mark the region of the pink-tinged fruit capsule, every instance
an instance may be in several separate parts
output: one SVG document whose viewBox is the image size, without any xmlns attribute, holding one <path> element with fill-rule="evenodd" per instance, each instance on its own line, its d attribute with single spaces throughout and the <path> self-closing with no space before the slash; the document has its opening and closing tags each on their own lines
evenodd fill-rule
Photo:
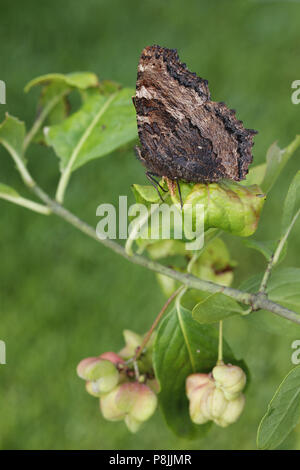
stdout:
<svg viewBox="0 0 300 470">
<path fill-rule="evenodd" d="M 230 400 L 237 398 L 245 386 L 246 382 L 246 376 L 244 372 L 240 367 L 232 365 L 227 365 L 223 364 L 217 366 L 213 368 L 212 374 L 216 384 L 217 388 L 221 388 L 224 392 L 225 397 Z"/>
<path fill-rule="evenodd" d="M 100 393 L 106 393 L 113 389 L 117 385 L 119 381 L 119 373 L 115 365 L 110 361 L 106 359 L 96 358 L 87 358 L 80 362 L 77 368 L 77 372 L 80 377 L 90 382 L 96 382 Z"/>
<path fill-rule="evenodd" d="M 202 386 L 212 382 L 208 374 L 200 373 L 195 373 L 187 377 L 186 382 L 186 393 L 189 399 L 193 391 Z"/>
<path fill-rule="evenodd" d="M 118 407 L 127 414 L 128 414 L 135 419 L 142 422 L 147 420 L 151 417 L 155 410 L 157 405 L 157 398 L 155 394 L 147 385 L 136 382 L 129 383 L 125 383 L 120 386 L 116 398 L 116 402 Z"/>
<path fill-rule="evenodd" d="M 100 408 L 104 418 L 108 420 L 109 421 L 119 421 L 124 419 L 126 414 L 118 407 L 116 401 L 116 397 L 119 391 L 119 386 L 107 394 L 100 398 Z"/>
<path fill-rule="evenodd" d="M 245 398 L 243 394 L 240 394 L 236 399 L 229 401 L 225 410 L 221 416 L 217 419 L 216 418 L 215 423 L 222 427 L 226 427 L 231 424 L 237 421 L 241 414 L 243 410 L 245 403 Z"/>
</svg>

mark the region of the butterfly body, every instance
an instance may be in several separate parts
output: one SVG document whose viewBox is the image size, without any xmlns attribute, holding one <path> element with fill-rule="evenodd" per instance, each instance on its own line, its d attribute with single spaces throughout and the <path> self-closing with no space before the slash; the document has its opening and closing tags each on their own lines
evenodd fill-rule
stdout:
<svg viewBox="0 0 300 470">
<path fill-rule="evenodd" d="M 236 119 L 234 111 L 229 109 L 224 103 L 211 101 L 207 80 L 198 77 L 187 69 L 186 65 L 181 63 L 175 50 L 163 48 L 159 46 L 149 46 L 143 50 L 139 63 L 136 90 L 136 94 L 133 100 L 136 109 L 138 130 L 141 147 L 137 147 L 137 156 L 151 174 L 167 178 L 171 180 L 182 180 L 188 182 L 216 182 L 225 178 L 238 181 L 245 178 L 249 165 L 252 161 L 252 139 L 256 131 L 245 129 L 242 122 Z"/>
</svg>

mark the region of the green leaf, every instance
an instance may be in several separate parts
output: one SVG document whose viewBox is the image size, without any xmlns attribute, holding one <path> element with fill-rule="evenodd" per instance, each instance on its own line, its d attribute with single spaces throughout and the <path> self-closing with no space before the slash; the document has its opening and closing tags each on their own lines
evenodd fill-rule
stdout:
<svg viewBox="0 0 300 470">
<path fill-rule="evenodd" d="M 160 202 L 160 198 L 156 190 L 153 186 L 143 185 L 133 184 L 132 187 L 133 192 L 137 203 L 142 203 L 142 204 L 146 202 L 149 203 L 156 203 Z"/>
<path fill-rule="evenodd" d="M 90 97 L 84 104 L 81 109 L 60 124 L 50 127 L 47 131 L 46 139 L 47 143 L 53 147 L 61 161 L 61 167 L 62 171 L 66 170 L 73 171 L 93 159 L 101 157 L 136 138 L 137 134 L 135 114 L 131 101 L 133 90 L 126 88 L 108 96 L 98 95 Z"/>
<path fill-rule="evenodd" d="M 132 188 L 137 204 L 137 211 L 140 204 L 147 209 L 148 213 L 146 213 L 142 221 L 138 216 L 131 223 L 131 229 L 135 226 L 139 231 L 131 231 L 126 244 L 126 249 L 128 253 L 132 252 L 132 247 L 134 241 L 138 246 L 138 252 L 141 253 L 146 247 L 151 252 L 153 247 L 153 256 L 159 256 L 168 255 L 167 250 L 173 251 L 176 245 L 176 250 L 179 254 L 185 251 L 185 246 L 183 242 L 185 239 L 185 234 L 182 229 L 182 212 L 180 207 L 171 208 L 171 198 L 168 193 L 164 194 L 164 206 L 158 194 L 154 187 L 134 184 Z M 176 217 L 172 217 L 170 212 L 170 222 L 169 226 L 170 230 L 168 235 L 163 235 L 164 219 L 159 210 L 170 207 L 170 211 L 175 208 Z M 183 235 L 179 238 L 181 241 L 174 240 L 174 233 L 178 219 L 180 224 L 178 230 Z M 156 255 L 156 245 L 158 248 Z M 141 227 L 141 221 L 144 223 Z M 157 232 L 155 236 L 152 235 Z M 182 246 L 180 249 L 180 243 Z"/>
<path fill-rule="evenodd" d="M 178 286 L 178 284 L 174 279 L 170 278 L 169 277 L 162 274 L 156 274 L 156 278 L 162 291 L 166 298 L 170 297 L 173 292 L 175 291 Z"/>
<path fill-rule="evenodd" d="M 269 280 L 266 292 L 269 299 L 300 314 L 300 268 L 284 268 L 273 271 Z M 258 328 L 274 334 L 296 337 L 300 335 L 300 326 L 290 321 L 265 310 L 259 310 L 243 317 L 249 323 Z M 252 277 L 240 285 L 241 290 L 254 293 L 258 291 L 263 275 L 259 274 Z"/>
<path fill-rule="evenodd" d="M 280 241 L 261 242 L 253 239 L 244 240 L 244 244 L 249 247 L 260 251 L 269 261 L 274 254 L 273 265 L 277 264 L 285 257 L 287 250 L 287 238 L 296 220 L 300 213 L 300 207 L 295 215 L 294 212 L 296 203 L 299 196 L 300 178 L 300 171 L 298 171 L 291 182 L 287 195 L 284 202 L 282 220 L 281 237 Z"/>
<path fill-rule="evenodd" d="M 18 193 L 11 187 L 4 184 L 0 183 L 0 197 L 3 198 L 16 198 L 20 197 Z"/>
<path fill-rule="evenodd" d="M 192 267 L 191 273 L 201 279 L 211 281 L 226 286 L 230 286 L 233 279 L 233 271 L 237 264 L 237 262 L 232 259 L 228 249 L 224 242 L 221 238 L 215 238 L 205 244 L 203 251 L 195 262 Z"/>
<path fill-rule="evenodd" d="M 217 362 L 218 340 L 218 332 L 212 325 L 201 325 L 192 318 L 191 312 L 178 305 L 161 322 L 154 345 L 154 365 L 156 376 L 160 384 L 161 390 L 159 398 L 163 413 L 167 423 L 174 433 L 181 437 L 194 438 L 205 433 L 209 427 L 209 424 L 197 426 L 191 422 L 188 409 L 188 402 L 185 392 L 185 382 L 188 375 L 195 372 L 210 372 Z M 224 361 L 232 363 L 237 363 L 228 345 L 224 341 Z"/>
<path fill-rule="evenodd" d="M 300 180 L 300 169 L 294 177 L 290 185 L 284 204 L 283 208 L 282 225 L 282 236 L 287 231 L 292 221 L 294 215 L 295 207 L 297 200 L 299 196 Z"/>
<path fill-rule="evenodd" d="M 228 250 L 223 240 L 219 238 L 214 238 L 208 241 L 206 236 L 206 243 L 204 248 L 190 268 L 190 273 L 203 280 L 211 281 L 226 286 L 230 286 L 232 282 L 234 268 L 237 263 L 232 259 Z M 146 245 L 147 251 L 152 259 L 158 259 L 165 258 L 164 263 L 181 272 L 186 272 L 187 266 L 193 253 L 185 250 L 185 244 L 177 240 L 162 240 Z M 186 307 L 192 309 L 195 305 L 203 300 L 211 294 L 194 289 L 189 289 L 182 299 L 182 304 Z M 157 278 L 164 294 L 168 297 L 179 287 L 180 283 L 163 275 L 157 275 Z"/>
<path fill-rule="evenodd" d="M 148 252 L 151 258 L 155 260 L 168 257 L 172 257 L 177 255 L 184 256 L 187 254 L 184 243 L 178 240 L 160 240 L 158 241 L 154 241 L 146 246 Z"/>
<path fill-rule="evenodd" d="M 91 160 L 101 157 L 110 153 L 119 147 L 131 141 L 137 137 L 137 128 L 134 108 L 131 101 L 131 97 L 133 93 L 132 89 L 125 88 L 108 95 L 92 94 L 85 100 L 81 108 L 75 113 L 61 123 L 45 129 L 46 139 L 47 144 L 52 146 L 60 159 L 60 165 L 62 173 L 58 188 L 56 197 L 59 202 L 63 201 L 64 193 L 72 172 Z"/>
<path fill-rule="evenodd" d="M 267 161 L 267 166 L 264 179 L 261 185 L 262 189 L 267 193 L 268 193 L 279 176 L 287 163 L 296 150 L 300 145 L 300 135 L 297 135 L 292 143 L 285 148 L 284 149 L 280 149 L 276 142 L 272 144 L 267 153 L 266 159 Z"/>
<path fill-rule="evenodd" d="M 99 90 L 101 94 L 111 94 L 121 89 L 122 89 L 122 85 L 120 83 L 110 80 L 101 80 L 101 82 L 99 84 Z"/>
<path fill-rule="evenodd" d="M 46 123 L 50 126 L 61 122 L 67 117 L 69 109 L 69 104 L 67 99 L 65 95 L 60 99 L 59 99 L 57 104 L 53 108 L 49 114 L 48 114 Z M 52 84 L 43 89 L 40 99 L 39 108 L 45 108 L 49 103 L 51 101 L 58 95 L 63 93 L 56 84 Z"/>
<path fill-rule="evenodd" d="M 283 442 L 298 423 L 300 418 L 300 366 L 297 366 L 288 373 L 276 391 L 268 407 L 267 411 L 260 424 L 258 429 L 257 440 L 257 446 L 261 449 L 275 449 Z"/>
<path fill-rule="evenodd" d="M 249 236 L 256 230 L 261 210 L 265 200 L 265 196 L 257 185 L 246 187 L 232 181 L 225 180 L 219 183 L 201 184 L 195 184 L 193 189 L 187 197 L 184 202 L 194 205 L 197 204 L 203 204 L 205 217 L 205 230 L 212 228 L 218 228 L 235 235 L 242 236 Z"/>
<path fill-rule="evenodd" d="M 247 187 L 232 181 L 224 180 L 218 183 L 212 183 L 208 184 L 196 183 L 198 184 L 180 182 L 180 187 L 184 204 L 182 212 L 183 216 L 189 205 L 192 209 L 193 230 L 196 225 L 196 207 L 198 204 L 203 206 L 204 212 L 204 227 L 206 231 L 212 228 L 220 229 L 238 236 L 249 236 L 255 232 L 263 205 L 265 200 L 265 196 L 257 185 Z M 137 202 L 141 202 L 147 205 L 151 202 L 158 202 L 158 196 L 154 188 L 147 186 L 134 185 L 134 190 L 137 198 Z M 171 197 L 166 197 L 165 203 L 170 205 L 175 204 L 180 208 L 180 199 L 177 190 L 175 195 Z"/>
<path fill-rule="evenodd" d="M 262 164 L 250 167 L 250 169 L 247 175 L 245 180 L 240 183 L 247 186 L 255 184 L 260 186 L 262 183 L 264 179 L 266 171 L 267 165 L 266 163 L 262 163 Z"/>
<path fill-rule="evenodd" d="M 22 197 L 11 187 L 0 183 L 0 199 L 3 199 L 16 204 L 27 208 L 33 211 L 43 214 L 50 214 L 50 211 L 51 212 L 49 208 L 43 205 Z"/>
<path fill-rule="evenodd" d="M 69 104 L 67 96 L 71 89 L 70 87 L 66 87 L 63 83 L 54 82 L 44 86 L 39 97 L 37 113 L 37 118 L 43 126 L 50 126 L 62 122 L 67 116 L 69 112 Z M 33 137 L 33 141 L 40 143 L 46 144 L 43 129 L 38 129 L 36 133 Z"/>
<path fill-rule="evenodd" d="M 25 159 L 23 155 L 23 148 L 25 140 L 25 126 L 24 122 L 20 121 L 14 117 L 10 116 L 7 112 L 4 122 L 0 126 L 0 142 L 6 149 L 12 157 L 21 176 L 26 185 L 32 187 L 34 184 L 34 182 L 26 167 L 26 163 Z"/>
<path fill-rule="evenodd" d="M 47 85 L 50 83 L 57 83 L 65 85 L 67 87 L 77 88 L 83 90 L 89 87 L 94 87 L 98 85 L 98 78 L 96 74 L 89 72 L 76 72 L 67 74 L 54 73 L 48 74 L 37 77 L 29 82 L 25 87 L 25 92 L 28 92 L 33 86 L 40 85 Z"/>
<path fill-rule="evenodd" d="M 25 124 L 21 121 L 7 113 L 5 119 L 1 125 L 0 123 L 0 143 L 7 149 L 14 159 L 15 161 L 18 160 L 25 161 L 23 157 L 22 149 L 25 135 Z"/>
<path fill-rule="evenodd" d="M 235 300 L 221 293 L 217 293 L 211 295 L 202 301 L 197 304 L 193 309 L 192 314 L 194 319 L 198 322 L 202 324 L 209 323 L 214 323 L 234 315 L 237 314 L 243 314 L 244 310 Z"/>
<path fill-rule="evenodd" d="M 25 150 L 32 140 L 41 143 L 46 144 L 43 131 L 40 126 L 49 126 L 60 123 L 67 117 L 69 110 L 69 104 L 66 96 L 73 90 L 78 90 L 81 94 L 90 90 L 95 90 L 99 93 L 98 77 L 94 74 L 89 72 L 79 72 L 81 73 L 61 74 L 49 74 L 38 77 L 33 80 L 26 85 L 25 90 L 27 93 L 33 86 L 41 85 L 42 89 L 38 104 L 37 117 L 32 129 L 26 137 L 24 145 Z"/>
<path fill-rule="evenodd" d="M 274 253 L 276 248 L 278 244 L 278 240 L 266 241 L 259 241 L 252 238 L 248 238 L 243 240 L 244 245 L 249 248 L 254 249 L 261 253 L 268 261 Z M 278 263 L 282 261 L 286 255 L 287 251 L 287 245 L 286 243 L 281 253 L 279 258 Z"/>
</svg>

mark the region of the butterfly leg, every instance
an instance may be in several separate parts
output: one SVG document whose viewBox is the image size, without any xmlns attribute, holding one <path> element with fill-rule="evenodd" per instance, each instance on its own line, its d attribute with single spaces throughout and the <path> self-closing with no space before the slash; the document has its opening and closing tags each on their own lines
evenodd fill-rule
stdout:
<svg viewBox="0 0 300 470">
<path fill-rule="evenodd" d="M 152 173 L 147 171 L 146 174 L 147 179 L 148 179 L 151 184 L 156 190 L 162 202 L 164 202 L 164 199 L 163 199 L 161 194 L 158 188 L 158 187 L 164 191 L 165 191 L 153 176 Z"/>
<path fill-rule="evenodd" d="M 183 203 L 182 199 L 181 190 L 179 183 L 179 181 L 177 178 L 173 180 L 170 179 L 166 177 L 164 177 L 165 180 L 168 186 L 169 191 L 172 197 L 175 196 L 176 192 L 176 185 L 177 187 L 180 201 L 181 209 L 183 208 Z"/>
<path fill-rule="evenodd" d="M 180 185 L 178 179 L 176 179 L 176 182 L 178 190 L 179 197 L 180 201 L 181 209 L 183 209 L 183 203 L 181 191 Z"/>
<path fill-rule="evenodd" d="M 169 179 L 168 177 L 164 177 L 164 179 L 167 184 L 169 192 L 172 197 L 175 196 L 175 192 L 176 188 L 175 189 L 176 184 L 174 180 Z"/>
<path fill-rule="evenodd" d="M 158 181 L 153 177 L 157 176 L 153 173 L 149 171 L 147 171 L 146 174 L 147 178 L 151 180 L 164 192 L 168 192 L 168 190 L 164 189 Z"/>
<path fill-rule="evenodd" d="M 157 185 L 163 192 L 167 192 L 154 177 L 157 176 L 156 174 L 148 170 L 146 171 L 146 175 L 147 179 L 151 182 L 152 186 L 154 182 L 157 188 Z M 147 163 L 142 154 L 141 150 L 137 145 L 135 148 L 135 152 L 137 157 L 147 169 Z"/>
</svg>

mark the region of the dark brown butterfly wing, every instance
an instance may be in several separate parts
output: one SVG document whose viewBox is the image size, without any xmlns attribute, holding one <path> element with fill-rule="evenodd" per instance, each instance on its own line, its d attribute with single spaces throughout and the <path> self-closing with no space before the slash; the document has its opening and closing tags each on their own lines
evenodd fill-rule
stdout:
<svg viewBox="0 0 300 470">
<path fill-rule="evenodd" d="M 138 74 L 134 102 L 137 114 L 138 130 L 141 146 L 138 150 L 138 156 L 147 169 L 158 176 L 165 176 L 173 180 L 180 179 L 190 182 L 218 181 L 223 178 L 227 178 L 239 181 L 244 178 L 248 171 L 248 167 L 252 160 L 252 139 L 255 131 L 244 128 L 242 122 L 237 120 L 233 111 L 227 108 L 226 104 L 210 101 L 210 94 L 207 81 L 198 77 L 187 69 L 185 64 L 180 63 L 177 51 L 150 45 L 143 50 L 138 67 Z"/>
</svg>

